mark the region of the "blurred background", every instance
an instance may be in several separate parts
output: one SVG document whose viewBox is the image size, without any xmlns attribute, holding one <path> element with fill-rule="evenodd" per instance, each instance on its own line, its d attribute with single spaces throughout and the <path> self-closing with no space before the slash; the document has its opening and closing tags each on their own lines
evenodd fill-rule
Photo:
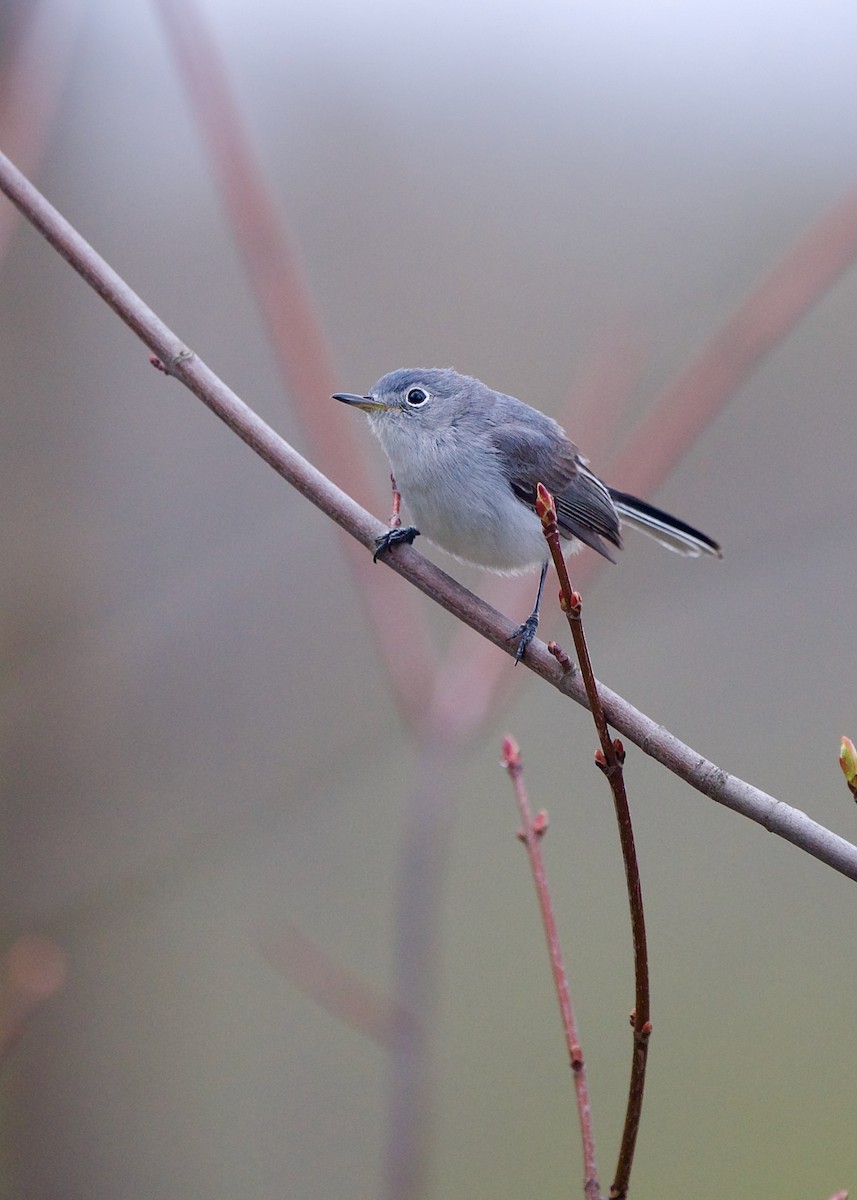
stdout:
<svg viewBox="0 0 857 1200">
<path fill-rule="evenodd" d="M 603 1192 L 610 1182 L 625 1108 L 633 995 L 626 900 L 609 794 L 591 765 L 595 736 L 588 717 L 360 553 L 355 563 L 336 529 L 174 382 L 150 369 L 145 348 L 3 200 L 9 235 L 0 269 L 0 507 L 5 998 L 11 1014 L 44 993 L 4 1060 L 3 1199 L 489 1197 L 579 1195 L 582 1170 L 569 1074 L 511 788 L 497 764 L 506 729 L 521 743 L 533 806 L 549 808 L 548 864 L 589 1071 Z M 197 0 L 194 10 L 221 61 L 328 356 L 311 380 L 281 374 L 175 52 L 178 2 L 8 1 L 0 7 L 5 150 L 150 305 L 265 419 L 384 519 L 390 507 L 386 465 L 362 418 L 327 399 L 331 389 L 362 391 L 395 366 L 452 365 L 561 418 L 606 476 L 638 422 L 773 268 L 857 186 L 857 11 L 848 3 L 498 3 Z M 845 270 L 746 376 L 651 498 L 723 542 L 723 563 L 683 560 L 630 533 L 620 563 L 590 577 L 583 610 L 598 676 L 713 761 L 853 839 L 857 814 L 836 765 L 840 735 L 855 732 L 854 387 L 857 365 L 857 270 Z M 688 788 L 630 747 L 627 766 L 649 924 L 655 1036 L 632 1195 L 742 1194 L 821 1200 L 857 1182 L 854 1122 L 855 888 L 841 876 Z M 427 751 L 420 732 L 425 693 L 393 690 L 384 657 L 419 665 L 413 608 L 437 659 L 495 671 L 500 691 L 468 735 Z M 386 1006 L 407 995 L 408 901 L 429 930 L 424 993 L 410 994 L 426 1035 L 416 1095 L 416 1166 L 396 1162 L 407 1139 Z M 412 814 L 437 819 L 428 885 L 411 871 Z M 419 546 L 449 571 L 501 606 L 504 586 Z M 541 634 L 569 641 L 551 589 Z M 368 585 L 381 601 L 381 635 L 360 596 Z M 365 469 L 360 483 L 339 477 L 348 458 Z"/>
</svg>

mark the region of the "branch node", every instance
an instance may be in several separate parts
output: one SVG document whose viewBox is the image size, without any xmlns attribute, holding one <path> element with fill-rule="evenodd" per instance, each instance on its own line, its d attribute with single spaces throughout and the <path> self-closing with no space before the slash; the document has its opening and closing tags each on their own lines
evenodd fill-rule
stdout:
<svg viewBox="0 0 857 1200">
<path fill-rule="evenodd" d="M 512 774 L 521 772 L 522 766 L 522 762 L 520 749 L 518 744 L 512 735 L 505 735 L 502 741 L 502 761 L 501 765 Z"/>
<path fill-rule="evenodd" d="M 542 524 L 545 538 L 549 539 L 554 536 L 560 536 L 556 516 L 556 509 L 552 495 L 542 483 L 538 483 L 535 505 L 536 513 Z"/>
<path fill-rule="evenodd" d="M 516 831 L 516 836 L 522 843 L 527 844 L 530 837 L 540 840 L 544 837 L 548 830 L 549 826 L 548 814 L 545 810 L 541 810 L 532 820 L 528 829 L 520 828 Z M 511 775 L 513 770 L 512 766 L 508 767 Z"/>
<path fill-rule="evenodd" d="M 551 641 L 547 643 L 548 652 L 557 660 L 564 672 L 575 671 L 574 665 L 569 657 L 560 645 L 556 641 Z"/>
<path fill-rule="evenodd" d="M 153 354 L 149 356 L 149 362 L 155 369 L 169 376 L 174 376 L 179 365 L 196 357 L 194 351 L 187 347 L 183 347 L 170 357 L 166 363 L 160 358 Z"/>
</svg>

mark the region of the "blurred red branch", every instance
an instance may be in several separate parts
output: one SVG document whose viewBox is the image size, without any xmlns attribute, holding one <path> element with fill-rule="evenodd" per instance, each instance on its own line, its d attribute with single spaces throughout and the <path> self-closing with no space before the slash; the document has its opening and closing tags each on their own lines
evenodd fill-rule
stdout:
<svg viewBox="0 0 857 1200">
<path fill-rule="evenodd" d="M 407 1015 L 397 1008 L 383 993 L 360 980 L 356 975 L 333 960 L 295 926 L 288 925 L 260 941 L 260 949 L 267 961 L 294 985 L 346 1025 L 368 1036 L 389 1050 L 393 1044 L 397 1025 L 407 1021 Z"/>
<path fill-rule="evenodd" d="M 243 259 L 248 282 L 265 325 L 285 389 L 294 400 L 298 415 L 326 472 L 352 494 L 369 497 L 378 490 L 366 467 L 350 423 L 338 421 L 328 397 L 338 388 L 319 315 L 304 281 L 304 272 L 237 105 L 222 56 L 194 0 L 155 0 L 176 59 L 214 174 L 230 228 Z M 366 558 L 350 541 L 346 543 L 349 563 L 355 573 L 358 596 L 364 598 L 401 712 L 419 721 L 431 688 L 434 658 L 422 614 L 413 594 L 400 593 L 395 604 L 390 603 L 389 582 L 381 572 L 368 569 Z"/>
<path fill-rule="evenodd" d="M 659 487 L 704 426 L 708 424 L 750 375 L 853 263 L 857 257 L 857 188 L 851 190 L 791 248 L 777 267 L 752 291 L 686 370 L 651 407 L 611 467 L 611 483 L 646 497 Z"/>
<path fill-rule="evenodd" d="M 64 84 L 83 10 L 82 0 L 31 0 L 26 4 L 12 7 L 6 23 L 16 22 L 11 36 L 7 36 L 0 59 L 0 144 L 13 160 L 19 163 L 26 174 L 36 176 L 41 163 Z M 4 207 L 0 213 L 0 261 L 5 254 L 17 217 L 14 211 Z"/>
<path fill-rule="evenodd" d="M 584 1176 L 584 1195 L 587 1200 L 598 1200 L 600 1194 L 592 1118 L 584 1059 L 569 989 L 541 847 L 541 843 L 547 829 L 546 813 L 533 817 L 524 780 L 520 750 L 514 738 L 508 735 L 503 739 L 503 764 L 510 776 L 521 816 L 522 827 L 518 835 L 526 848 L 537 895 L 549 956 L 555 991 L 558 1000 L 568 1056 L 573 1075 L 583 1148 Z"/>
<path fill-rule="evenodd" d="M 4 1057 L 22 1034 L 33 1013 L 49 998 L 61 989 L 65 982 L 67 966 L 64 952 L 52 939 L 41 935 L 28 934 L 18 938 L 0 959 L 0 1058 Z"/>
</svg>

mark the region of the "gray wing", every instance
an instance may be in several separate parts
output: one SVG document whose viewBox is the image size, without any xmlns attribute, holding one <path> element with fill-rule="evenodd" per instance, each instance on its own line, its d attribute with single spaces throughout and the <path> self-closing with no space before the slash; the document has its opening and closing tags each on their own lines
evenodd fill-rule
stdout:
<svg viewBox="0 0 857 1200">
<path fill-rule="evenodd" d="M 613 557 L 600 539 L 604 538 L 620 549 L 619 519 L 607 487 L 593 474 L 558 424 L 534 409 L 529 409 L 525 420 L 515 414 L 503 413 L 499 404 L 493 415 L 492 440 L 502 460 L 515 495 L 531 508 L 535 508 L 537 483 L 541 482 L 553 495 L 556 503 L 558 524 L 562 535 L 579 539 L 613 562 Z"/>
</svg>

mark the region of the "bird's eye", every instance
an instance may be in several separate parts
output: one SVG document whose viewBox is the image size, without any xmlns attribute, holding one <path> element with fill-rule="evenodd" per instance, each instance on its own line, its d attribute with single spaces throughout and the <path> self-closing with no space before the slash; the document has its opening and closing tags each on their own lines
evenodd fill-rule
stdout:
<svg viewBox="0 0 857 1200">
<path fill-rule="evenodd" d="M 415 408 L 420 407 L 425 404 L 429 397 L 428 393 L 423 388 L 415 387 L 408 390 L 406 397 L 406 401 L 410 406 Z"/>
</svg>

